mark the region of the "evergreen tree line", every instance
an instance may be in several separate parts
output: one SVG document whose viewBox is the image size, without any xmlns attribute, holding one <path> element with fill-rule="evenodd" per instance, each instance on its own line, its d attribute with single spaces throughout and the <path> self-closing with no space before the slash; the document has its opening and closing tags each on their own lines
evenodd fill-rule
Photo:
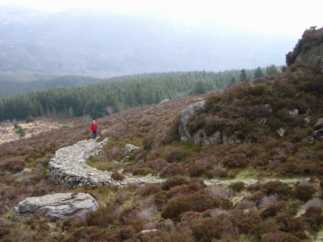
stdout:
<svg viewBox="0 0 323 242">
<path fill-rule="evenodd" d="M 147 74 L 128 76 L 110 79 L 98 84 L 74 88 L 62 88 L 5 98 L 0 99 L 0 121 L 7 120 L 19 120 L 34 117 L 49 115 L 61 115 L 78 116 L 89 115 L 95 118 L 125 109 L 126 108 L 157 103 L 165 99 L 173 99 L 194 94 L 201 94 L 211 90 L 219 90 L 240 81 L 254 78 L 257 73 L 260 69 L 263 76 L 268 74 L 265 69 L 258 68 L 255 70 L 236 70 L 221 72 L 180 72 L 157 74 Z"/>
</svg>

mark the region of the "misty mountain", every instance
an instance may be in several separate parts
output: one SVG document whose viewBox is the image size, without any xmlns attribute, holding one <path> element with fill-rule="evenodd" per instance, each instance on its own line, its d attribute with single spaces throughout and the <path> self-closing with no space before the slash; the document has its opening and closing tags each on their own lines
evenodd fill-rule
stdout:
<svg viewBox="0 0 323 242">
<path fill-rule="evenodd" d="M 74 75 L 107 76 L 137 73 L 200 70 L 219 70 L 243 68 L 250 68 L 272 64 L 280 65 L 284 63 L 284 55 L 294 44 L 294 40 L 281 37 L 273 37 L 257 34 L 244 33 L 225 29 L 219 25 L 198 27 L 176 24 L 161 19 L 150 17 L 119 16 L 100 13 L 68 12 L 46 14 L 24 9 L 0 8 L 0 72 L 26 72 L 59 75 Z"/>
<path fill-rule="evenodd" d="M 5 77 L 0 74 L 0 97 L 5 97 L 17 95 L 26 93 L 31 92 L 40 91 L 44 91 L 50 89 L 81 86 L 92 84 L 96 83 L 100 81 L 100 79 L 83 76 L 61 76 L 55 77 L 41 76 L 37 77 L 35 75 L 33 81 L 27 81 L 23 82 L 21 78 L 20 79 L 18 75 L 18 78 L 14 75 L 7 76 Z"/>
</svg>

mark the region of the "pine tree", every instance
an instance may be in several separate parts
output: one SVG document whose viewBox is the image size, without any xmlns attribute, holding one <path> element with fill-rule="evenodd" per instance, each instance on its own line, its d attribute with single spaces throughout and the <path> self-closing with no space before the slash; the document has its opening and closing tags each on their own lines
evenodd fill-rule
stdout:
<svg viewBox="0 0 323 242">
<path fill-rule="evenodd" d="M 254 73 L 254 77 L 255 79 L 264 77 L 264 74 L 261 68 L 259 67 L 258 66 Z"/>
<path fill-rule="evenodd" d="M 266 69 L 266 74 L 269 76 L 275 76 L 279 74 L 279 71 L 275 65 L 270 65 L 272 66 L 268 66 Z"/>
<path fill-rule="evenodd" d="M 240 81 L 243 81 L 241 82 L 246 81 L 248 80 L 247 74 L 245 69 L 242 69 L 240 73 Z"/>
</svg>

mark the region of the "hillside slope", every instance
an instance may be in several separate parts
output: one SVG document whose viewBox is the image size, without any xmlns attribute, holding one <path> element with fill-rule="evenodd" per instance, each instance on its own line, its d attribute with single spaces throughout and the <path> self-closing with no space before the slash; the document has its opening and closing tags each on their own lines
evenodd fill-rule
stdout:
<svg viewBox="0 0 323 242">
<path fill-rule="evenodd" d="M 323 217 L 322 180 L 323 116 L 322 112 L 323 74 L 320 65 L 300 56 L 320 46 L 321 41 L 313 41 L 309 46 L 301 44 L 296 55 L 297 62 L 290 62 L 286 71 L 276 78 L 265 78 L 233 86 L 222 92 L 215 92 L 208 95 L 194 96 L 154 105 L 131 109 L 100 119 L 99 124 L 102 139 L 107 137 L 108 141 L 102 152 L 91 157 L 86 164 L 112 172 L 114 181 L 121 181 L 130 174 L 139 176 L 154 175 L 166 179 L 164 183 L 135 185 L 120 187 L 66 187 L 63 180 L 59 186 L 48 175 L 48 164 L 55 151 L 64 146 L 68 146 L 88 137 L 87 122 L 78 121 L 72 129 L 67 127 L 24 140 L 0 145 L 0 162 L 1 170 L 0 193 L 2 204 L 0 211 L 0 239 L 7 241 L 58 241 L 161 242 L 297 242 L 320 241 L 316 236 L 322 234 Z M 13 208 L 18 202 L 27 197 L 67 191 L 91 193 L 98 202 L 99 208 L 87 216 L 52 220 L 40 213 L 21 216 L 14 212 Z M 137 145 L 139 149 L 129 153 L 125 148 L 127 144 Z M 322 40 L 321 30 L 310 30 L 318 39 Z M 308 31 L 299 43 L 304 43 Z"/>
</svg>

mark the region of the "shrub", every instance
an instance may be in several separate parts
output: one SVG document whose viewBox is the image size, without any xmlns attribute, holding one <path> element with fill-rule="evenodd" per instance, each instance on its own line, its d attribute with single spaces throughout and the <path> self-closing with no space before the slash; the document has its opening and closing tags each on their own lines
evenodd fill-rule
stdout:
<svg viewBox="0 0 323 242">
<path fill-rule="evenodd" d="M 230 189 L 231 189 L 236 192 L 240 192 L 245 188 L 245 184 L 242 182 L 236 182 L 231 184 L 230 183 L 230 187 L 229 185 Z"/>
<path fill-rule="evenodd" d="M 231 207 L 231 203 L 227 200 L 223 199 L 214 199 L 207 195 L 202 193 L 196 192 L 196 193 L 185 195 L 180 195 L 176 197 L 169 200 L 166 205 L 162 212 L 162 216 L 165 218 L 178 219 L 179 216 L 183 213 L 189 211 L 193 211 L 200 212 L 216 207 L 227 207 L 225 208 Z"/>
<path fill-rule="evenodd" d="M 296 185 L 294 189 L 295 189 L 294 192 L 296 198 L 300 199 L 300 200 L 305 202 L 312 198 L 314 194 L 316 191 L 314 187 L 312 185 L 308 184 L 299 184 L 297 185 Z"/>
<path fill-rule="evenodd" d="M 148 151 L 152 149 L 154 141 L 154 138 L 152 136 L 148 136 L 144 138 L 143 143 L 143 147 L 145 151 Z"/>
<path fill-rule="evenodd" d="M 237 210 L 237 209 L 233 211 L 232 214 L 234 221 L 238 228 L 240 233 L 249 234 L 256 233 L 258 228 L 258 226 L 261 222 L 262 220 L 258 211 L 254 209 L 248 210 L 245 212 L 242 210 Z"/>
<path fill-rule="evenodd" d="M 184 160 L 189 154 L 190 153 L 180 148 L 176 147 L 170 147 L 167 151 L 165 159 L 169 162 L 178 162 Z"/>
<path fill-rule="evenodd" d="M 193 235 L 196 239 L 197 241 L 204 242 L 210 242 L 215 240 L 213 239 L 220 239 L 224 237 L 224 236 L 228 236 L 236 240 L 231 240 L 233 241 L 237 241 L 238 235 L 238 231 L 234 224 L 233 223 L 229 218 L 230 217 L 223 215 L 221 215 L 215 218 L 207 218 L 201 219 L 194 223 L 193 223 L 192 227 Z"/>
<path fill-rule="evenodd" d="M 170 124 L 170 128 L 169 128 L 163 141 L 163 144 L 169 144 L 175 141 L 181 140 L 180 139 L 179 130 L 180 118 L 178 117 Z"/>
<path fill-rule="evenodd" d="M 219 104 L 221 101 L 221 96 L 217 95 L 210 95 L 206 100 L 205 106 L 205 110 L 210 113 L 215 113 L 220 111 L 221 110 L 221 106 Z"/>
<path fill-rule="evenodd" d="M 245 153 L 233 153 L 223 159 L 223 164 L 225 167 L 232 168 L 245 168 L 248 164 L 249 163 L 248 158 Z"/>
<path fill-rule="evenodd" d="M 111 206 L 108 205 L 104 207 L 101 207 L 94 212 L 88 215 L 87 219 L 86 221 L 88 226 L 92 226 L 107 227 L 116 222 L 115 213 L 114 214 L 115 209 Z"/>
<path fill-rule="evenodd" d="M 165 190 L 169 190 L 174 187 L 185 184 L 189 183 L 188 182 L 187 178 L 180 176 L 177 176 L 167 179 L 167 181 L 162 184 L 162 189 Z"/>
<path fill-rule="evenodd" d="M 121 181 L 125 179 L 125 176 L 118 172 L 114 172 L 114 174 L 113 172 L 111 176 L 112 178 L 113 179 L 117 181 Z"/>
<path fill-rule="evenodd" d="M 184 164 L 172 163 L 174 164 L 170 164 L 161 170 L 160 175 L 163 177 L 175 176 L 182 175 L 186 175 L 186 171 L 184 166 L 182 165 Z"/>
<path fill-rule="evenodd" d="M 193 177 L 197 177 L 205 175 L 209 177 L 212 176 L 212 168 L 207 160 L 197 160 L 190 164 L 190 165 L 188 169 L 189 174 Z"/>
<path fill-rule="evenodd" d="M 280 227 L 280 230 L 286 232 L 291 233 L 295 236 L 301 239 L 306 239 L 307 237 L 305 233 L 305 226 L 304 222 L 301 218 L 297 217 L 297 218 L 288 214 L 287 212 L 280 212 L 276 217 L 278 223 Z"/>
<path fill-rule="evenodd" d="M 293 235 L 293 234 L 282 232 L 271 232 L 273 233 L 268 233 L 263 235 L 261 239 L 261 242 L 302 242 L 302 240 L 301 240 Z"/>
<path fill-rule="evenodd" d="M 247 96 L 259 96 L 272 95 L 272 87 L 266 84 L 258 84 L 254 86 L 250 86 L 244 89 L 244 94 Z"/>
<path fill-rule="evenodd" d="M 291 194 L 291 190 L 288 184 L 287 184 L 277 181 L 266 182 L 262 187 L 262 190 L 268 195 L 274 195 L 276 194 L 282 197 L 287 197 Z"/>
<path fill-rule="evenodd" d="M 303 216 L 304 217 L 304 221 L 308 223 L 312 230 L 317 231 L 319 230 L 323 222 L 322 211 L 322 209 L 317 207 L 311 207 L 309 208 L 308 208 Z"/>
<path fill-rule="evenodd" d="M 193 242 L 195 241 L 189 229 L 180 229 L 178 230 L 166 231 L 162 231 L 158 233 L 142 235 L 140 236 L 140 240 L 128 241 L 131 242 L 139 242 L 137 241 L 144 242 Z"/>
<path fill-rule="evenodd" d="M 0 169 L 2 170 L 6 170 L 12 172 L 18 172 L 23 170 L 25 166 L 25 163 L 22 157 L 15 157 L 8 159 L 0 160 Z"/>
<path fill-rule="evenodd" d="M 151 169 L 147 167 L 135 167 L 132 172 L 134 176 L 135 175 L 142 175 L 144 176 L 149 174 L 153 174 L 153 173 L 152 169 Z"/>
<path fill-rule="evenodd" d="M 161 193 L 161 188 L 160 184 L 147 184 L 143 186 L 144 187 L 139 188 L 138 193 L 143 196 L 148 196 L 159 193 L 160 191 Z"/>
</svg>

